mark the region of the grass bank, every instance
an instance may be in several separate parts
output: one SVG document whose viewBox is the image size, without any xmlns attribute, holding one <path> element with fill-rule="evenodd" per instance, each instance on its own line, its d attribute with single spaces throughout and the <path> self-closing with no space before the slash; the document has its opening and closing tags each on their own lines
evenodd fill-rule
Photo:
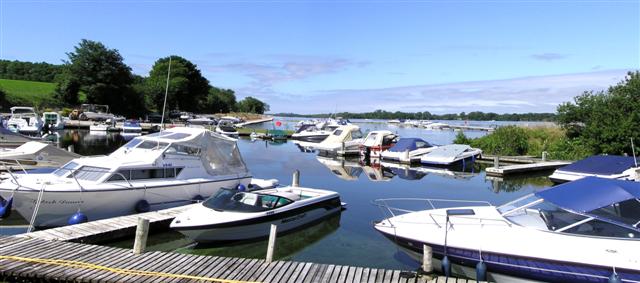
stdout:
<svg viewBox="0 0 640 283">
<path fill-rule="evenodd" d="M 594 154 L 594 150 L 576 140 L 567 138 L 565 132 L 561 128 L 555 127 L 534 127 L 526 128 L 515 126 L 505 126 L 497 129 L 494 132 L 479 138 L 469 139 L 461 131 L 456 137 L 453 143 L 466 144 L 482 149 L 484 153 L 507 156 L 520 156 L 524 155 L 529 156 L 541 157 L 543 151 L 546 151 L 548 159 L 563 160 L 578 160 Z"/>
<path fill-rule="evenodd" d="M 55 106 L 59 104 L 54 98 L 55 83 L 40 82 L 30 81 L 16 80 L 0 79 L 0 89 L 6 93 L 6 100 L 9 105 L 33 106 L 38 108 L 48 106 Z"/>
</svg>

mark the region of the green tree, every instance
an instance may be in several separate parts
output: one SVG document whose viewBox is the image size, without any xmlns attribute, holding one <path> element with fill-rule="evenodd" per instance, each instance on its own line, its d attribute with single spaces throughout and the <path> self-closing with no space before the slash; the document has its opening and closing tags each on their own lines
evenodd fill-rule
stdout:
<svg viewBox="0 0 640 283">
<path fill-rule="evenodd" d="M 79 90 L 85 92 L 88 103 L 105 104 L 110 105 L 111 109 L 123 113 L 133 112 L 140 109 L 135 109 L 125 103 L 130 100 L 124 96 L 131 94 L 131 86 L 133 82 L 133 78 L 130 67 L 123 63 L 123 58 L 116 49 L 109 49 L 100 42 L 83 39 L 74 49 L 74 52 L 67 53 L 69 59 L 66 63 L 70 78 L 69 82 L 74 83 L 78 83 L 80 86 Z"/>
<path fill-rule="evenodd" d="M 585 92 L 581 95 L 574 98 L 574 101 L 561 104 L 558 108 L 558 123 L 566 130 L 569 136 L 580 140 L 582 144 L 593 149 L 596 153 L 619 154 L 631 154 L 630 137 L 639 142 L 640 136 L 638 129 L 640 122 L 640 72 L 629 72 L 623 81 L 605 91 L 597 92 Z"/>
<path fill-rule="evenodd" d="M 269 105 L 257 99 L 250 96 L 238 102 L 237 106 L 237 110 L 241 112 L 245 112 L 252 113 L 262 114 L 266 111 L 269 111 Z"/>
<path fill-rule="evenodd" d="M 162 111 L 164 100 L 167 75 L 169 64 L 169 58 L 171 58 L 171 67 L 166 110 L 178 109 L 195 112 L 201 110 L 206 103 L 209 92 L 209 81 L 203 77 L 196 65 L 184 58 L 173 55 L 172 56 L 159 59 L 154 64 L 148 78 L 145 81 L 145 94 L 150 105 L 149 106 L 155 108 L 158 112 Z"/>
<path fill-rule="evenodd" d="M 3 109 L 1 110 L 6 111 L 5 109 L 9 106 L 7 101 L 6 100 L 6 92 L 5 94 L 4 90 L 0 89 L 0 109 Z"/>
<path fill-rule="evenodd" d="M 61 102 L 66 105 L 71 105 L 69 106 L 77 105 L 79 100 L 78 96 L 80 89 L 80 83 L 67 71 L 65 71 L 55 77 L 56 86 L 54 94 L 56 100 Z"/>
<path fill-rule="evenodd" d="M 227 113 L 235 110 L 236 102 L 236 98 L 233 90 L 227 89 L 222 89 L 215 87 L 211 87 L 209 91 L 205 105 L 207 109 L 203 109 L 203 112 L 214 113 Z"/>
</svg>

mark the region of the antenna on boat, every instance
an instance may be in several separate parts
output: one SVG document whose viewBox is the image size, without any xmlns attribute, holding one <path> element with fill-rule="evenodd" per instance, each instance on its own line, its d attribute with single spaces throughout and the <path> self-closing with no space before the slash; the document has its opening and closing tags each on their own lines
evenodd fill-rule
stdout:
<svg viewBox="0 0 640 283">
<path fill-rule="evenodd" d="M 167 99 L 168 90 L 169 86 L 169 81 L 170 77 L 171 65 L 172 55 L 170 55 L 169 58 L 169 63 L 167 75 L 165 91 L 164 101 L 163 105 L 161 123 L 161 127 L 160 131 L 164 130 L 164 123 L 165 111 Z"/>
<path fill-rule="evenodd" d="M 632 152 L 634 159 L 635 167 L 638 167 L 638 164 L 636 156 L 635 151 L 634 145 L 633 138 L 630 138 L 631 142 L 631 146 Z"/>
</svg>

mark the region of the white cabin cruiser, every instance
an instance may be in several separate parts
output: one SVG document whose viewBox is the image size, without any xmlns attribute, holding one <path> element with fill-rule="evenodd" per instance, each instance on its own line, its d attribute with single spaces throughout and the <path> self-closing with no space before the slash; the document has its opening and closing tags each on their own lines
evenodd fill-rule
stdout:
<svg viewBox="0 0 640 283">
<path fill-rule="evenodd" d="M 142 128 L 140 122 L 137 120 L 128 120 L 124 121 L 122 128 L 121 128 L 123 133 L 140 133 L 142 132 Z"/>
<path fill-rule="evenodd" d="M 390 131 L 386 130 L 378 130 L 369 132 L 360 146 L 360 155 L 367 157 L 380 157 L 381 153 L 387 150 L 397 143 L 399 137 L 395 134 Z"/>
<path fill-rule="evenodd" d="M 233 123 L 227 120 L 221 120 L 217 125 L 215 130 L 216 132 L 226 136 L 234 138 L 238 137 L 239 133 L 235 127 Z"/>
<path fill-rule="evenodd" d="M 441 146 L 428 153 L 424 155 L 420 158 L 420 162 L 425 165 L 440 166 L 450 166 L 466 162 L 468 160 L 472 162 L 482 154 L 482 150 L 465 145 L 455 144 Z"/>
<path fill-rule="evenodd" d="M 342 207 L 338 193 L 330 191 L 297 187 L 282 187 L 271 189 L 259 190 L 250 192 L 233 189 L 222 189 L 215 195 L 201 203 L 177 216 L 172 222 L 170 227 L 175 230 L 198 242 L 234 241 L 239 240 L 258 239 L 269 235 L 270 225 L 275 223 L 278 227 L 278 232 L 286 232 L 315 222 L 340 212 Z"/>
<path fill-rule="evenodd" d="M 391 161 L 403 163 L 412 163 L 420 161 L 420 157 L 432 151 L 438 147 L 431 144 L 419 138 L 400 138 L 396 144 L 380 154 L 382 159 L 386 161 Z"/>
<path fill-rule="evenodd" d="M 310 125 L 305 124 L 300 126 L 292 136 L 292 139 L 297 140 L 309 142 L 320 142 L 327 138 L 339 125 L 326 125 L 322 127 L 318 127 L 316 124 Z"/>
<path fill-rule="evenodd" d="M 89 128 L 90 132 L 103 132 L 112 131 L 116 131 L 119 129 L 116 127 L 116 123 L 114 119 L 108 119 L 104 121 L 96 121 L 91 124 Z"/>
<path fill-rule="evenodd" d="M 539 191 L 498 207 L 487 205 L 436 209 L 433 203 L 442 203 L 444 200 L 419 200 L 423 204 L 431 204 L 431 209 L 408 212 L 397 207 L 399 202 L 410 200 L 389 199 L 376 201 L 391 217 L 375 224 L 374 228 L 399 245 L 411 255 L 421 257 L 423 244 L 431 247 L 436 260 L 450 261 L 453 273 L 476 278 L 476 270 L 486 270 L 487 281 L 500 282 L 537 281 L 552 282 L 640 282 L 640 205 L 640 183 L 635 182 L 587 177 L 580 180 Z M 617 277 L 618 281 L 608 281 L 613 277 Z M 450 269 L 444 264 L 445 273 Z M 463 203 L 468 201 L 452 201 Z"/>
<path fill-rule="evenodd" d="M 42 120 L 32 107 L 11 107 L 11 116 L 7 123 L 7 128 L 14 129 L 18 132 L 25 134 L 37 134 L 41 132 L 43 124 Z"/>
<path fill-rule="evenodd" d="M 48 127 L 49 130 L 53 131 L 60 130 L 64 128 L 64 123 L 60 114 L 56 112 L 44 112 L 43 114 L 43 118 L 44 124 L 43 128 Z"/>
<path fill-rule="evenodd" d="M 248 186 L 252 178 L 242 159 L 234 140 L 204 129 L 181 127 L 176 127 L 154 134 L 137 137 L 109 155 L 74 159 L 50 174 L 38 175 L 23 174 L 4 181 L 0 185 L 0 194 L 4 199 L 13 198 L 16 210 L 27 219 L 31 219 L 36 209 L 34 226 L 66 226 L 68 218 L 78 211 L 84 213 L 89 220 L 94 220 L 187 204 L 194 200 L 213 195 L 222 187 L 235 187 L 240 184 Z M 42 200 L 38 202 L 40 192 Z"/>
<path fill-rule="evenodd" d="M 314 149 L 330 153 L 341 155 L 345 155 L 351 153 L 359 153 L 359 148 L 363 141 L 363 136 L 358 126 L 354 125 L 343 125 L 334 130 L 326 139 L 314 146 Z"/>
<path fill-rule="evenodd" d="M 556 169 L 553 174 L 548 177 L 553 183 L 562 183 L 575 180 L 589 176 L 593 176 L 602 178 L 640 181 L 640 168 L 638 164 L 640 160 L 633 157 L 610 155 L 595 155 L 575 162 L 566 166 Z"/>
</svg>

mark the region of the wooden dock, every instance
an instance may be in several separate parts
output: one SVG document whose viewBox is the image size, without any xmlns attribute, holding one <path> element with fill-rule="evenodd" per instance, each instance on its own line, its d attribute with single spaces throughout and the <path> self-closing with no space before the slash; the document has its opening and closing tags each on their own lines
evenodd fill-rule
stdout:
<svg viewBox="0 0 640 283">
<path fill-rule="evenodd" d="M 544 161 L 546 162 L 541 162 L 524 164 L 520 164 L 496 167 L 492 167 L 486 168 L 486 176 L 503 176 L 511 174 L 522 173 L 527 172 L 547 170 L 556 169 L 563 166 L 570 164 L 572 162 L 560 161 Z"/>
<path fill-rule="evenodd" d="M 20 238 L 78 242 L 87 243 L 100 243 L 114 240 L 115 239 L 127 237 L 134 235 L 138 218 L 144 218 L 149 219 L 151 229 L 164 230 L 168 229 L 170 222 L 180 213 L 192 207 L 194 205 L 187 205 L 178 207 L 144 213 L 87 222 L 85 223 L 55 228 L 17 235 L 15 236 Z"/>
<path fill-rule="evenodd" d="M 225 283 L 240 282 L 337 282 L 341 283 L 374 282 L 476 282 L 472 280 L 426 276 L 416 276 L 415 272 L 407 271 L 291 261 L 276 261 L 269 263 L 259 259 L 251 259 L 184 254 L 171 252 L 149 252 L 136 255 L 127 249 L 77 243 L 35 239 L 28 239 L 12 236 L 0 237 L 0 280 L 12 282 L 16 281 L 31 282 L 39 281 L 74 282 L 221 282 Z"/>
</svg>

